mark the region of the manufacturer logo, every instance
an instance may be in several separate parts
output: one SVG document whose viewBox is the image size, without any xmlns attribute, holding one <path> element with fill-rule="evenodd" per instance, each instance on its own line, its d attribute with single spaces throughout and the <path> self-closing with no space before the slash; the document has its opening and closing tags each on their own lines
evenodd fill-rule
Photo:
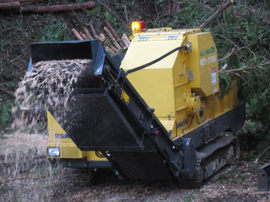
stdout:
<svg viewBox="0 0 270 202">
<path fill-rule="evenodd" d="M 70 138 L 67 134 L 63 134 L 55 133 L 55 138 L 62 139 L 70 139 Z"/>
<path fill-rule="evenodd" d="M 215 48 L 213 45 L 211 48 L 201 51 L 200 54 L 201 57 L 215 52 Z"/>
</svg>

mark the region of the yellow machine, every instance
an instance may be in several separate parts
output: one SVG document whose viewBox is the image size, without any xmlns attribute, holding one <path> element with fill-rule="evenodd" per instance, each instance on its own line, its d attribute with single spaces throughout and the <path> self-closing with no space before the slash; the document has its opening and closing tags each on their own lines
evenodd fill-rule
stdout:
<svg viewBox="0 0 270 202">
<path fill-rule="evenodd" d="M 95 61 L 99 61 L 101 65 L 95 64 L 92 70 L 93 75 L 90 79 L 96 77 L 100 79 L 100 93 L 75 94 L 78 101 L 70 105 L 70 109 L 75 105 L 84 112 L 82 117 L 72 114 L 68 126 L 60 126 L 53 116 L 51 112 L 47 111 L 49 133 L 48 158 L 52 160 L 59 159 L 66 166 L 70 167 L 94 169 L 99 168 L 111 168 L 124 178 L 132 179 L 177 180 L 185 184 L 198 184 L 220 169 L 239 154 L 237 138 L 230 136 L 219 136 L 224 131 L 235 132 L 243 126 L 245 117 L 245 104 L 239 100 L 237 95 L 238 87 L 237 79 L 233 80 L 230 93 L 220 100 L 217 94 L 220 90 L 219 83 L 217 49 L 210 32 L 203 32 L 199 29 L 181 30 L 174 30 L 170 28 L 150 29 L 145 32 L 140 32 L 136 27 L 136 33 L 125 55 L 111 58 L 96 41 L 87 41 L 77 42 L 82 50 L 91 46 L 91 58 Z M 86 122 L 85 117 L 90 117 L 90 113 L 95 121 Z M 36 44 L 32 47 L 42 49 L 44 44 Z M 76 48 L 74 42 L 70 45 L 72 49 Z M 54 51 L 52 46 L 48 51 Z M 77 128 L 78 123 L 83 126 Z M 63 42 L 58 44 L 61 48 Z M 100 62 L 98 58 L 103 58 Z"/>
<path fill-rule="evenodd" d="M 103 157 L 98 153 L 94 151 L 82 151 L 79 149 L 77 147 L 67 134 L 54 118 L 48 110 L 47 112 L 47 117 L 49 137 L 49 142 L 47 146 L 48 153 L 48 157 L 52 161 L 61 160 L 62 165 L 66 167 L 77 168 L 93 168 L 97 169 L 104 168 L 111 168 L 111 164 L 107 160 L 105 157 Z"/>
</svg>

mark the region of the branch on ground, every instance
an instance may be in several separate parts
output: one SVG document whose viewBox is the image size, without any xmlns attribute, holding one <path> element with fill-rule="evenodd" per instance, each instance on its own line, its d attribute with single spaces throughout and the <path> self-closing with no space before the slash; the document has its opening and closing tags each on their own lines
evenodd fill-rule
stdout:
<svg viewBox="0 0 270 202">
<path fill-rule="evenodd" d="M 16 97 L 14 94 L 2 88 L 0 88 L 0 92 L 1 91 L 13 97 Z"/>
</svg>

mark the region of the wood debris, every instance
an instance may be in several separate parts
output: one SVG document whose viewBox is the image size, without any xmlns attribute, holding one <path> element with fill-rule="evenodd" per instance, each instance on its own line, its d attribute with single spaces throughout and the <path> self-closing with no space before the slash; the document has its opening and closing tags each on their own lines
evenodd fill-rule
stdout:
<svg viewBox="0 0 270 202">
<path fill-rule="evenodd" d="M 130 45 L 130 41 L 126 34 L 124 33 L 122 37 L 120 39 L 115 30 L 110 23 L 109 23 L 105 21 L 105 24 L 110 26 L 109 27 L 105 26 L 104 25 L 104 29 L 107 35 L 107 39 L 104 33 L 97 34 L 96 30 L 91 22 L 89 24 L 90 31 L 85 27 L 83 27 L 83 32 L 81 31 L 77 31 L 77 30 L 73 28 L 72 31 L 77 40 L 91 40 L 95 39 L 102 43 L 105 46 L 106 50 L 112 53 L 118 52 L 120 50 L 124 48 L 126 48 Z M 110 39 L 111 43 L 107 41 L 109 41 Z M 91 34 L 90 32 L 91 30 Z M 122 42 L 121 40 L 122 38 Z"/>
<path fill-rule="evenodd" d="M 21 12 L 32 12 L 36 13 L 59 12 L 67 11 L 78 10 L 94 8 L 96 5 L 94 1 L 89 1 L 81 3 L 67 4 L 58 5 L 42 6 L 37 6 L 27 5 L 25 6 L 21 4 L 28 3 L 33 3 L 41 1 L 39 0 L 27 0 L 9 1 L 7 0 L 2 3 L 0 1 L 0 10 L 17 10 Z"/>
</svg>

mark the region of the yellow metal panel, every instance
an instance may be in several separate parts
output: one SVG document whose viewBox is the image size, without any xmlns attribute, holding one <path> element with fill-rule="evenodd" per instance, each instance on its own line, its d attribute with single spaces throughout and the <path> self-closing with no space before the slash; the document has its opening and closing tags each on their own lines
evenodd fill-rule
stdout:
<svg viewBox="0 0 270 202">
<path fill-rule="evenodd" d="M 159 117 L 166 117 L 170 116 L 174 118 L 175 114 L 174 81 L 173 80 L 173 67 L 178 56 L 177 51 L 157 63 L 150 66 L 145 69 L 133 73 L 127 76 L 129 80 L 138 92 L 150 107 L 155 109 L 155 114 Z M 140 34 L 136 34 L 122 62 L 121 67 L 125 70 L 129 70 L 152 61 L 156 59 L 170 51 L 176 48 L 181 46 L 183 42 L 183 33 L 177 32 L 171 32 L 147 33 Z M 177 38 L 172 40 L 168 40 L 168 35 L 177 35 Z M 148 39 L 144 41 L 139 41 L 140 36 L 148 37 Z"/>
<path fill-rule="evenodd" d="M 172 81 L 173 74 L 172 69 L 157 69 L 154 71 L 150 69 L 145 69 L 128 75 L 128 79 L 130 80 L 132 84 L 138 92 L 148 105 L 151 108 L 155 108 L 155 114 L 159 117 L 166 117 L 171 116 L 171 117 L 175 116 L 175 103 L 174 94 L 173 79 Z"/>
<path fill-rule="evenodd" d="M 72 145 L 68 147 L 67 146 L 66 144 L 65 146 L 61 146 L 60 150 L 61 158 L 80 158 L 84 157 L 82 156 L 82 152 L 76 147 L 75 147 Z"/>
<path fill-rule="evenodd" d="M 132 42 L 122 62 L 121 66 L 124 70 L 128 70 L 150 62 L 156 59 L 179 46 L 180 48 L 182 40 L 180 41 L 170 40 L 172 41 L 144 41 Z M 176 52 L 156 63 L 146 68 L 149 69 L 163 69 L 167 68 L 171 69 L 172 68 L 174 63 L 177 56 L 177 52 Z M 131 74 L 136 74 L 137 72 L 133 73 Z"/>
<path fill-rule="evenodd" d="M 140 71 L 128 75 L 129 79 L 137 91 L 151 108 L 155 108 L 155 113 L 168 132 L 172 131 L 171 138 L 176 139 L 193 130 L 199 127 L 206 122 L 224 113 L 239 102 L 237 98 L 237 87 L 233 87 L 233 91 L 221 101 L 216 94 L 219 90 L 218 63 L 217 50 L 211 34 L 207 32 L 202 32 L 198 29 L 192 30 L 180 30 L 164 31 L 156 29 L 147 32 L 135 35 L 124 59 L 121 66 L 124 70 L 128 70 L 150 62 L 169 52 L 175 48 L 191 42 L 192 51 L 182 51 L 176 52 L 156 63 Z"/>
<path fill-rule="evenodd" d="M 190 84 L 193 92 L 197 94 L 204 94 L 205 96 L 209 96 L 218 92 L 219 90 L 218 64 L 217 52 L 215 44 L 211 35 L 208 31 L 204 33 L 199 33 L 188 35 L 186 40 L 192 42 L 192 53 L 188 54 L 188 65 L 193 71 L 194 76 L 194 80 Z"/>
<path fill-rule="evenodd" d="M 51 114 L 47 109 L 48 130 L 49 134 L 49 142 L 54 144 L 57 145 L 64 143 L 73 143 L 73 142 L 66 133 L 63 129 Z"/>
<path fill-rule="evenodd" d="M 101 158 L 97 156 L 96 155 L 94 151 L 86 151 L 88 152 L 83 152 L 84 154 L 85 157 L 86 155 L 88 162 L 89 160 L 94 161 L 106 161 L 108 160 L 104 157 L 105 158 Z"/>
<path fill-rule="evenodd" d="M 160 121 L 164 127 L 165 127 L 169 134 L 170 132 L 171 134 L 171 138 L 176 136 L 175 125 L 175 119 L 165 120 L 167 119 L 160 119 Z"/>
</svg>

